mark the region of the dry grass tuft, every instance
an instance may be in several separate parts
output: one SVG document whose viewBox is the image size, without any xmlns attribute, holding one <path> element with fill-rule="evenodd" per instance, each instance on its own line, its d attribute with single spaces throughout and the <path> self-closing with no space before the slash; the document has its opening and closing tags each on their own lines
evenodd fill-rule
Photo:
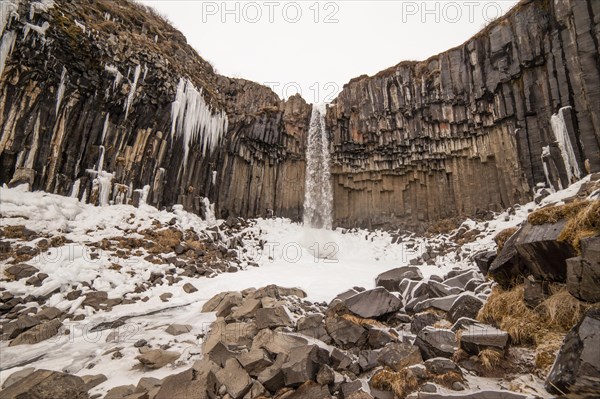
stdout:
<svg viewBox="0 0 600 399">
<path fill-rule="evenodd" d="M 453 325 L 451 322 L 445 319 L 442 319 L 433 324 L 434 329 L 435 328 L 446 329 L 450 329 Z"/>
<path fill-rule="evenodd" d="M 588 205 L 582 208 L 577 214 L 570 218 L 570 219 L 558 238 L 561 241 L 570 243 L 575 249 L 580 249 L 580 241 L 585 238 L 594 236 L 600 234 L 600 200 L 588 202 Z"/>
<path fill-rule="evenodd" d="M 340 316 L 342 318 L 355 324 L 356 324 L 360 325 L 364 327 L 373 326 L 371 327 L 385 328 L 386 326 L 382 323 L 376 320 L 372 319 L 367 319 L 351 314 L 345 314 Z"/>
<path fill-rule="evenodd" d="M 403 369 L 397 372 L 386 370 L 382 370 L 378 372 L 372 377 L 370 382 L 374 388 L 386 391 L 391 391 L 399 398 L 403 398 L 408 394 L 412 392 L 418 388 L 419 384 L 417 377 L 408 369 Z"/>
<path fill-rule="evenodd" d="M 578 214 L 582 209 L 589 205 L 589 201 L 575 201 L 568 204 L 544 207 L 533 212 L 528 216 L 528 222 L 533 225 L 540 225 L 548 223 L 555 223 L 566 218 L 571 218 Z"/>
<path fill-rule="evenodd" d="M 577 299 L 570 294 L 565 286 L 557 285 L 552 285 L 550 288 L 551 295 L 540 305 L 550 326 L 557 328 L 562 331 L 567 331 L 575 325 L 581 318 L 590 305 Z"/>
<path fill-rule="evenodd" d="M 575 201 L 568 204 L 548 207 L 540 209 L 532 213 L 528 218 L 528 222 L 534 225 L 539 225 L 547 223 L 555 223 L 561 220 L 568 219 L 568 221 L 558 238 L 559 241 L 568 243 L 578 250 L 580 249 L 580 241 L 584 238 L 591 237 L 600 234 L 600 200 L 590 201 L 585 201 Z"/>
<path fill-rule="evenodd" d="M 536 366 L 543 371 L 552 364 L 566 334 L 574 325 L 578 323 L 582 316 L 589 308 L 599 306 L 600 304 L 591 304 L 580 301 L 569 294 L 564 285 L 555 284 L 550 287 L 551 295 L 535 309 L 528 308 L 524 301 L 524 285 L 519 285 L 510 290 L 503 290 L 499 287 L 495 287 L 487 302 L 478 314 L 478 320 L 493 324 L 509 334 L 514 345 L 530 345 L 536 348 Z"/>
<path fill-rule="evenodd" d="M 453 361 L 458 364 L 459 363 L 469 358 L 469 355 L 464 349 L 460 348 L 457 350 L 456 350 L 452 357 L 452 361 Z"/>
<path fill-rule="evenodd" d="M 434 235 L 447 234 L 458 228 L 460 224 L 459 220 L 455 219 L 442 219 L 430 225 L 427 230 L 427 234 Z"/>
<path fill-rule="evenodd" d="M 546 335 L 546 336 L 544 341 L 539 343 L 536 349 L 535 366 L 545 374 L 553 364 L 557 354 L 563 342 L 564 334 L 556 333 L 550 333 Z"/>
<path fill-rule="evenodd" d="M 459 382 L 464 382 L 464 379 L 461 374 L 455 371 L 451 371 L 444 374 L 433 376 L 433 380 L 434 382 L 443 386 L 447 388 L 452 388 L 454 383 Z"/>
<path fill-rule="evenodd" d="M 499 287 L 495 287 L 488 301 L 480 311 L 478 317 L 480 321 L 496 324 L 500 328 L 508 332 L 514 344 L 524 344 L 528 345 L 535 344 L 538 334 L 543 333 L 539 327 L 543 325 L 541 315 L 537 312 L 527 307 L 524 301 L 524 285 L 519 285 L 508 291 L 504 291 Z"/>
<path fill-rule="evenodd" d="M 496 368 L 500 365 L 502 360 L 504 356 L 503 352 L 492 348 L 488 348 L 480 351 L 477 357 L 477 361 L 487 370 L 492 370 Z"/>
<path fill-rule="evenodd" d="M 512 228 L 508 228 L 501 231 L 494 237 L 494 241 L 496 242 L 497 246 L 497 253 L 499 254 L 504 246 L 507 240 L 518 231 L 518 228 L 514 227 L 510 227 Z"/>
</svg>

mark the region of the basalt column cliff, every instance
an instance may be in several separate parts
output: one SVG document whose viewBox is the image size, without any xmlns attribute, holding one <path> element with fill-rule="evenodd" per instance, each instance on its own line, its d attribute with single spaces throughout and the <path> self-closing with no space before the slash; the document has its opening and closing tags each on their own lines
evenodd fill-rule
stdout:
<svg viewBox="0 0 600 399">
<path fill-rule="evenodd" d="M 556 188 L 566 187 L 570 181 L 600 168 L 599 140 L 600 136 L 600 2 L 592 0 L 521 1 L 508 15 L 493 23 L 466 43 L 423 62 L 404 62 L 373 77 L 360 77 L 347 84 L 328 113 L 328 124 L 333 133 L 333 160 L 335 220 L 343 224 L 380 225 L 404 221 L 425 221 L 506 208 L 517 202 L 530 200 L 537 185 Z"/>
<path fill-rule="evenodd" d="M 304 151 L 311 109 L 299 96 L 283 102 L 269 89 L 252 82 L 220 76 L 186 42 L 185 37 L 149 9 L 125 0 L 71 1 L 2 1 L 2 23 L 0 101 L 0 182 L 10 184 L 29 183 L 33 189 L 74 196 L 98 205 L 143 201 L 156 206 L 183 204 L 186 209 L 206 213 L 208 201 L 216 204 L 218 217 L 231 215 L 258 216 L 272 208 L 279 215 L 298 219 L 302 215 L 304 172 Z"/>
<path fill-rule="evenodd" d="M 0 35 L 0 184 L 29 183 L 32 189 L 70 195 L 95 204 L 146 202 L 159 207 L 181 204 L 187 209 L 204 214 L 212 213 L 209 202 L 215 204 L 216 217 L 277 215 L 301 220 L 304 197 L 305 157 L 312 107 L 298 96 L 282 101 L 269 89 L 256 83 L 221 76 L 186 43 L 184 36 L 150 10 L 125 0 L 70 1 L 66 0 L 2 1 Z M 600 62 L 599 57 L 600 3 L 593 0 L 523 1 L 506 16 L 494 22 L 463 45 L 422 62 L 405 62 L 371 77 L 359 77 L 348 84 L 327 111 L 326 124 L 330 140 L 334 225 L 393 226 L 476 214 L 481 211 L 497 210 L 532 198 L 537 187 L 559 188 L 591 171 L 600 171 Z"/>
</svg>

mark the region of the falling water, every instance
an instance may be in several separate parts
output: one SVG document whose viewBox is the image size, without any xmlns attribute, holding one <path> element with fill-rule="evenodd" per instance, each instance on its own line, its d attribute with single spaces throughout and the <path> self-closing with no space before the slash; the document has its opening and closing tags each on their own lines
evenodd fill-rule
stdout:
<svg viewBox="0 0 600 399">
<path fill-rule="evenodd" d="M 304 212 L 303 222 L 305 226 L 321 229 L 332 229 L 332 205 L 333 199 L 332 188 L 330 178 L 330 168 L 329 141 L 325 126 L 325 118 L 326 108 L 325 104 L 313 105 L 310 124 L 306 156 L 306 170 Z"/>
</svg>

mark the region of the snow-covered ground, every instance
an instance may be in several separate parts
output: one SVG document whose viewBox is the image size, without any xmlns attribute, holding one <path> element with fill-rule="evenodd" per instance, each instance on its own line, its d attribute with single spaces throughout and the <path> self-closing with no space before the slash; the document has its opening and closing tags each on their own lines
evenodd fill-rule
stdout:
<svg viewBox="0 0 600 399">
<path fill-rule="evenodd" d="M 0 384 L 11 374 L 25 367 L 31 367 L 67 371 L 76 375 L 105 374 L 110 378 L 90 393 L 103 393 L 113 386 L 137 383 L 141 377 L 162 377 L 183 370 L 201 357 L 201 338 L 215 318 L 214 314 L 201 313 L 202 305 L 215 294 L 271 284 L 302 288 L 313 302 L 328 302 L 338 294 L 354 286 L 373 288 L 377 274 L 412 262 L 420 264 L 425 277 L 445 274 L 453 268 L 465 269 L 475 267 L 470 257 L 479 250 L 495 248 L 493 238 L 500 230 L 520 224 L 536 206 L 533 202 L 502 213 L 487 222 L 468 220 L 461 225 L 469 231 L 478 230 L 477 239 L 460 247 L 453 242 L 455 232 L 427 238 L 406 234 L 393 244 L 394 236 L 388 232 L 338 229 L 333 231 L 313 230 L 283 219 L 256 220 L 237 233 L 244 243 L 244 249 L 238 251 L 242 269 L 236 273 L 222 273 L 211 278 L 178 276 L 181 280 L 171 285 L 166 283 L 150 287 L 142 295 L 148 298 L 146 302 L 137 300 L 136 284 L 148 280 L 150 273 L 163 271 L 171 265 L 147 261 L 145 250 L 124 260 L 110 251 L 100 251 L 96 260 L 89 256 L 90 245 L 112 237 L 142 237 L 141 231 L 155 228 L 157 219 L 162 225 L 174 224 L 181 231 L 191 229 L 201 236 L 210 226 L 206 222 L 176 206 L 173 212 L 161 211 L 146 205 L 137 208 L 125 205 L 95 207 L 70 198 L 39 192 L 0 188 L 0 208 L 2 227 L 18 225 L 47 236 L 61 235 L 70 241 L 26 262 L 49 276 L 38 289 L 25 285 L 25 279 L 15 281 L 1 280 L 0 287 L 16 295 L 43 295 L 53 293 L 44 305 L 56 307 L 72 315 L 62 322 L 67 329 L 64 333 L 36 344 L 9 347 L 7 341 L 0 342 Z M 140 352 L 131 344 L 145 338 L 154 347 L 166 346 L 183 354 L 174 366 L 148 372 L 140 370 L 135 358 Z M 115 306 L 109 312 L 82 306 L 82 299 L 68 300 L 65 293 L 73 289 L 91 290 L 107 291 L 109 297 L 130 298 L 132 303 Z M 119 340 L 106 341 L 112 329 L 97 332 L 89 331 L 99 323 L 114 321 L 125 317 L 125 324 L 118 328 Z M 576 193 L 587 178 L 567 189 L 546 198 L 541 205 L 557 202 Z M 174 337 L 164 331 L 171 322 L 193 325 L 192 332 Z M 451 248 L 427 263 L 420 260 L 423 253 L 445 245 Z M 191 282 L 199 291 L 187 294 L 182 287 Z M 12 258 L 0 262 L 0 272 L 4 272 Z M 159 297 L 166 292 L 174 295 L 164 303 Z M 71 320 L 75 315 L 85 315 L 82 321 Z M 120 262 L 121 268 L 109 268 L 116 262 Z M 43 238 L 37 238 L 27 244 L 34 245 Z M 40 307 L 35 301 L 26 307 Z"/>
</svg>

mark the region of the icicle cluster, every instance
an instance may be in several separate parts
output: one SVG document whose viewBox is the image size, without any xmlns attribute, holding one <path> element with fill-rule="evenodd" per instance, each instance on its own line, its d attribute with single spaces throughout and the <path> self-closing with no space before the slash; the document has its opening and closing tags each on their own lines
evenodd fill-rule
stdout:
<svg viewBox="0 0 600 399">
<path fill-rule="evenodd" d="M 213 152 L 228 128 L 228 121 L 226 113 L 222 111 L 213 115 L 211 108 L 206 103 L 202 95 L 202 91 L 197 90 L 189 80 L 185 79 L 180 79 L 177 90 L 176 98 L 172 105 L 172 126 L 171 135 L 174 140 L 177 137 L 183 137 L 184 153 L 184 168 L 187 163 L 190 147 L 191 145 L 199 142 L 203 155 Z"/>
<path fill-rule="evenodd" d="M 569 135 L 564 118 L 564 111 L 569 109 L 572 107 L 564 107 L 559 110 L 559 112 L 551 117 L 551 125 L 559 147 L 560 148 L 566 171 L 569 183 L 573 183 L 575 179 L 578 180 L 581 178 L 581 174 L 575 153 L 574 148 Z"/>
</svg>

